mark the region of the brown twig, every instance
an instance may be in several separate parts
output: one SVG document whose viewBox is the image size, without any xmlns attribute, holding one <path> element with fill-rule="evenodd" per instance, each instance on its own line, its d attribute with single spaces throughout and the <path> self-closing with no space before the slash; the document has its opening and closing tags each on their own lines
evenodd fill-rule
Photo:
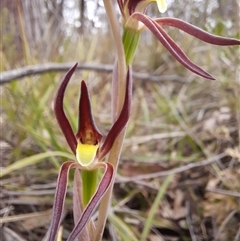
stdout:
<svg viewBox="0 0 240 241">
<path fill-rule="evenodd" d="M 9 83 L 15 80 L 19 80 L 25 77 L 43 74 L 51 72 L 65 72 L 69 70 L 75 63 L 47 63 L 45 64 L 40 64 L 28 66 L 20 68 L 2 72 L 0 74 L 0 85 L 4 84 Z M 186 82 L 185 78 L 175 74 L 171 75 L 163 75 L 159 76 L 153 75 L 146 73 L 141 73 L 133 72 L 133 77 L 137 79 L 144 80 L 148 80 L 156 82 L 161 81 L 173 81 Z M 113 68 L 113 66 L 112 65 L 104 64 L 83 64 L 79 63 L 77 69 L 78 70 L 87 70 L 99 72 L 108 72 L 106 73 L 112 72 Z"/>
<path fill-rule="evenodd" d="M 160 133 L 148 135 L 140 136 L 134 136 L 130 138 L 124 140 L 124 145 L 125 147 L 128 146 L 135 144 L 135 145 L 137 144 L 148 143 L 146 142 L 162 139 L 172 138 L 183 137 L 187 135 L 185 132 L 181 131 L 176 131 L 174 132 Z"/>
<path fill-rule="evenodd" d="M 15 222 L 25 220 L 31 218 L 37 218 L 42 217 L 40 218 L 45 218 L 45 216 L 49 216 L 49 220 L 51 216 L 50 216 L 52 212 L 52 209 L 50 209 L 45 211 L 39 212 L 29 213 L 17 215 L 14 215 L 0 218 L 0 223 L 4 223 Z"/>
<path fill-rule="evenodd" d="M 212 192 L 224 195 L 230 195 L 228 196 L 238 197 L 238 198 L 240 197 L 240 193 L 239 192 L 235 192 L 221 189 L 217 189 L 216 187 L 216 189 L 212 188 L 206 188 L 206 191 Z"/>
<path fill-rule="evenodd" d="M 189 231 L 191 236 L 191 240 L 193 241 L 197 241 L 196 235 L 195 235 L 192 222 L 191 218 L 190 205 L 189 201 L 187 201 L 186 204 L 186 213 L 187 211 L 186 219 L 188 226 Z"/>
<path fill-rule="evenodd" d="M 224 231 L 227 224 L 233 217 L 237 211 L 238 210 L 234 210 L 230 212 L 224 220 L 219 228 L 217 233 L 216 236 L 215 240 L 219 240 L 219 238 L 222 232 Z"/>
<path fill-rule="evenodd" d="M 218 155 L 217 155 L 203 161 L 198 162 L 194 163 L 190 163 L 186 165 L 172 169 L 171 170 L 163 171 L 147 174 L 130 177 L 123 177 L 118 175 L 116 179 L 115 183 L 121 183 L 133 181 L 134 182 L 138 180 L 154 178 L 158 177 L 165 176 L 178 173 L 183 172 L 196 167 L 200 167 L 208 165 L 213 163 L 220 159 L 221 159 L 228 155 L 226 153 L 222 153 Z"/>
<path fill-rule="evenodd" d="M 239 228 L 234 238 L 234 241 L 238 241 L 240 238 L 240 225 Z"/>
</svg>

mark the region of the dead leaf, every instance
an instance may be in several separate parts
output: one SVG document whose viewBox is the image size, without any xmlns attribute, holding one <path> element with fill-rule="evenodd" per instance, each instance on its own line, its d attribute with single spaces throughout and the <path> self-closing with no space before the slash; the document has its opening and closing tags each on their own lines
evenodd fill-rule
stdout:
<svg viewBox="0 0 240 241">
<path fill-rule="evenodd" d="M 159 164 L 151 163 L 143 163 L 127 162 L 122 162 L 120 165 L 119 171 L 121 175 L 125 177 L 129 177 L 146 174 L 163 171 L 167 169 L 165 168 Z"/>
<path fill-rule="evenodd" d="M 161 209 L 161 215 L 166 218 L 171 218 L 169 219 L 177 220 L 185 217 L 186 215 L 186 209 L 184 205 L 184 194 L 180 189 L 176 189 L 176 190 L 169 192 L 168 194 L 173 200 L 173 204 L 168 203 L 166 200 L 162 202 Z"/>
<path fill-rule="evenodd" d="M 231 148 L 227 148 L 225 151 L 228 155 L 232 157 L 237 159 L 239 163 L 240 161 L 240 148 L 236 146 L 237 147 Z"/>
<path fill-rule="evenodd" d="M 232 196 L 219 193 L 211 192 L 206 192 L 205 196 L 205 200 L 202 203 L 203 208 L 205 217 L 210 216 L 214 216 L 216 219 L 218 225 L 220 225 L 222 222 L 231 211 L 238 208 L 238 204 L 236 198 Z M 239 174 L 236 170 L 232 170 L 228 169 L 218 173 L 218 177 L 217 177 L 210 179 L 206 187 L 206 189 L 215 189 L 219 187 L 220 185 L 224 187 L 233 191 L 240 190 L 240 186 L 239 182 L 240 178 Z"/>
</svg>

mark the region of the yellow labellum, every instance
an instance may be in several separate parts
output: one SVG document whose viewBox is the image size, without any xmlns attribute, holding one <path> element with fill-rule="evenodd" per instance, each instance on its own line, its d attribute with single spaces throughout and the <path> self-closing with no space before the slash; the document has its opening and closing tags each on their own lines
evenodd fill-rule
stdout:
<svg viewBox="0 0 240 241">
<path fill-rule="evenodd" d="M 160 12 L 160 13 L 164 13 L 167 9 L 167 4 L 165 0 L 156 0 L 158 8 Z"/>
<path fill-rule="evenodd" d="M 93 162 L 96 156 L 97 151 L 98 147 L 98 145 L 84 144 L 83 145 L 80 141 L 77 146 L 76 153 L 76 155 L 77 159 L 80 164 L 81 165 L 86 167 L 91 165 Z"/>
</svg>

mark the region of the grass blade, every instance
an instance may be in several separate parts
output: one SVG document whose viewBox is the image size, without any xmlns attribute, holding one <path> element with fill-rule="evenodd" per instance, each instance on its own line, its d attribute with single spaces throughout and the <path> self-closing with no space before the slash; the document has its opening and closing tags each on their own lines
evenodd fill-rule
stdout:
<svg viewBox="0 0 240 241">
<path fill-rule="evenodd" d="M 52 152 L 47 152 L 34 155 L 22 159 L 4 168 L 0 171 L 0 177 L 2 177 L 12 172 L 12 171 L 20 169 L 28 166 L 33 165 L 43 160 L 44 159 L 55 156 L 64 157 L 68 158 L 69 159 L 75 159 L 75 157 L 71 154 L 64 152 L 54 151 L 50 151 Z"/>
<path fill-rule="evenodd" d="M 150 210 L 148 217 L 145 223 L 143 231 L 141 237 L 141 241 L 147 240 L 146 239 L 150 231 L 154 217 L 154 216 L 157 212 L 158 207 L 160 202 L 164 195 L 173 177 L 173 175 L 169 175 L 165 180 L 162 185 L 162 186 L 159 191 Z"/>
<path fill-rule="evenodd" d="M 114 214 L 110 214 L 108 218 L 115 227 L 117 231 L 122 238 L 122 240 L 129 241 L 137 241 L 139 240 L 136 236 L 124 221 L 118 217 Z"/>
</svg>

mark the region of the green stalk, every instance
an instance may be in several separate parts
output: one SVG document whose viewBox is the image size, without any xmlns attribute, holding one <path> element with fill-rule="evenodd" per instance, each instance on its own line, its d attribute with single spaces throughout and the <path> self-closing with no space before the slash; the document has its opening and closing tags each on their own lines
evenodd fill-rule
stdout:
<svg viewBox="0 0 240 241">
<path fill-rule="evenodd" d="M 96 190 L 98 182 L 98 170 L 83 170 L 81 171 L 82 181 L 82 188 L 83 206 L 86 207 Z"/>
<path fill-rule="evenodd" d="M 140 32 L 132 29 L 126 28 L 125 28 L 123 33 L 122 42 L 123 40 L 124 50 L 125 54 L 126 62 L 127 65 L 131 65 L 137 48 L 140 37 Z"/>
</svg>

